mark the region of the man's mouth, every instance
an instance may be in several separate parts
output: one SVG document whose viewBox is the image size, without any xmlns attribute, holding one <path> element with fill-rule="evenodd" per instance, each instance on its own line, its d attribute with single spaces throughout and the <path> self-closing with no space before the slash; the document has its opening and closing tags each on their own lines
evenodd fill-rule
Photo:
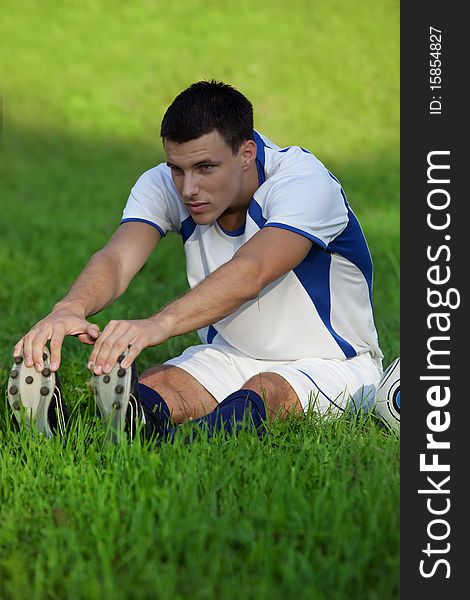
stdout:
<svg viewBox="0 0 470 600">
<path fill-rule="evenodd" d="M 195 213 L 196 214 L 204 211 L 209 205 L 208 203 L 198 202 L 194 202 L 196 203 L 187 203 L 186 206 L 189 210 L 191 213 Z"/>
</svg>

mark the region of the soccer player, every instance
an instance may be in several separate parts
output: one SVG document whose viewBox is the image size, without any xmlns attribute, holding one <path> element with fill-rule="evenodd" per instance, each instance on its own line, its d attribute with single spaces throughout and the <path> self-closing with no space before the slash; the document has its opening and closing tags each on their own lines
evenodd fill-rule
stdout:
<svg viewBox="0 0 470 600">
<path fill-rule="evenodd" d="M 14 362 L 8 393 L 15 415 L 19 416 L 22 403 L 29 409 L 37 427 L 50 435 L 65 424 L 66 412 L 57 376 L 64 336 L 76 334 L 82 342 L 93 345 L 88 365 L 94 375 L 98 406 L 105 420 L 111 419 L 116 427 L 131 431 L 140 420 L 147 434 L 172 439 L 179 424 L 191 418 L 211 433 L 222 428 L 230 431 L 247 417 L 260 433 L 267 419 L 310 410 L 337 415 L 350 408 L 370 408 L 382 373 L 382 355 L 378 342 L 372 307 L 372 261 L 364 234 L 337 178 L 308 150 L 295 146 L 281 148 L 253 128 L 253 104 L 241 93 L 229 85 L 214 81 L 198 81 L 179 94 L 166 111 L 160 129 L 167 161 L 143 173 L 132 189 L 119 226 L 105 247 L 94 254 L 65 297 L 14 346 Z M 190 291 L 159 309 L 157 299 L 149 298 L 149 315 L 137 320 L 111 320 L 102 331 L 87 319 L 120 297 L 156 247 L 169 232 L 180 235 L 184 245 Z M 143 349 L 197 329 L 202 344 L 187 348 L 182 355 L 142 372 L 138 381 L 134 362 Z"/>
</svg>

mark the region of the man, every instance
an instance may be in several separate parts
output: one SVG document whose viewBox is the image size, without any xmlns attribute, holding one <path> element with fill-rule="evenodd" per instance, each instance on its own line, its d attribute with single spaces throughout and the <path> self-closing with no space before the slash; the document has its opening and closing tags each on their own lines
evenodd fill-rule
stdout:
<svg viewBox="0 0 470 600">
<path fill-rule="evenodd" d="M 58 397 L 57 373 L 64 336 L 73 335 L 93 346 L 88 365 L 94 374 L 98 405 L 103 417 L 119 429 L 129 430 L 142 420 L 148 433 L 171 439 L 176 431 L 172 426 L 192 418 L 211 433 L 223 427 L 229 431 L 247 416 L 260 432 L 266 419 L 308 409 L 339 414 L 350 406 L 366 408 L 372 404 L 383 366 L 372 311 L 372 262 L 364 235 L 337 179 L 308 151 L 299 147 L 280 148 L 253 129 L 253 105 L 239 92 L 225 83 L 202 81 L 190 86 L 175 98 L 162 119 L 161 134 L 167 161 L 142 174 L 132 189 L 120 225 L 106 246 L 94 255 L 64 298 L 14 346 L 17 375 L 9 382 L 9 400 L 17 417 L 23 403 L 40 429 L 53 434 L 51 403 L 38 397 L 38 392 L 54 398 L 53 407 L 66 412 L 62 399 Z M 186 256 L 190 291 L 145 319 L 110 321 L 102 331 L 86 319 L 121 296 L 161 239 L 170 231 L 182 235 Z M 137 384 L 134 361 L 144 348 L 161 344 L 170 337 L 197 330 L 203 344 L 188 348 L 182 355 L 145 371 Z M 34 372 L 40 377 L 40 383 L 21 383 Z"/>
</svg>

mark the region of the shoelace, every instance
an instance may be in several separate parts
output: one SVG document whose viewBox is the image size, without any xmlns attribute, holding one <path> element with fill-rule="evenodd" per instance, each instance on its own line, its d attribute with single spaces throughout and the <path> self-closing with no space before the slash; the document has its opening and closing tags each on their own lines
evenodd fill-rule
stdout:
<svg viewBox="0 0 470 600">
<path fill-rule="evenodd" d="M 59 429 L 60 435 L 64 436 L 66 428 L 66 420 L 63 408 L 62 394 L 60 389 L 56 385 L 54 391 L 52 398 L 55 399 L 55 410 L 57 418 L 57 424 Z"/>
<path fill-rule="evenodd" d="M 136 397 L 130 393 L 128 407 L 130 424 L 128 421 L 129 429 L 129 434 L 131 439 L 133 439 L 135 435 L 135 429 L 137 421 L 137 416 L 140 412 L 139 419 L 145 426 L 146 422 L 145 414 L 139 402 Z"/>
</svg>

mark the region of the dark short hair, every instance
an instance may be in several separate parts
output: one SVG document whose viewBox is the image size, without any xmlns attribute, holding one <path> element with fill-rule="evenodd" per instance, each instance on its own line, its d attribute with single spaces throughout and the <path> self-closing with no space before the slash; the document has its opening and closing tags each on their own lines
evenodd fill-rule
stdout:
<svg viewBox="0 0 470 600">
<path fill-rule="evenodd" d="M 250 101 L 241 93 L 231 86 L 222 82 L 213 80 L 196 82 L 179 94 L 168 108 L 162 120 L 160 134 L 163 140 L 168 140 L 178 143 L 182 143 L 198 138 L 215 130 L 219 133 L 232 150 L 235 155 L 243 142 L 249 139 L 253 139 L 253 107 Z"/>
</svg>

